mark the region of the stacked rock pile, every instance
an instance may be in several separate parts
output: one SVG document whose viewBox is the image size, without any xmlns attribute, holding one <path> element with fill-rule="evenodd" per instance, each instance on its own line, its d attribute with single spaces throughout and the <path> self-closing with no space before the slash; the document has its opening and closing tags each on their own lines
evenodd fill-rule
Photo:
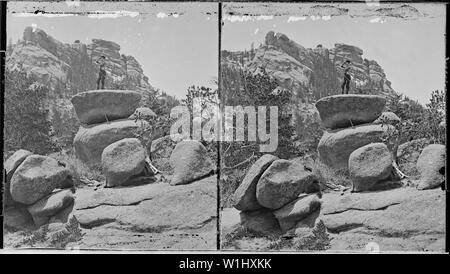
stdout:
<svg viewBox="0 0 450 274">
<path fill-rule="evenodd" d="M 304 223 L 310 215 L 319 210 L 321 204 L 319 192 L 320 188 L 314 174 L 298 162 L 294 161 L 284 160 L 270 154 L 266 154 L 256 161 L 249 170 L 245 177 L 233 196 L 234 207 L 240 211 L 241 225 L 252 229 L 256 231 L 274 233 L 281 231 L 287 231 L 295 227 L 306 225 L 315 225 L 308 222 L 308 224 Z"/>
<path fill-rule="evenodd" d="M 131 184 L 135 182 L 140 177 L 151 176 L 151 171 L 148 165 L 146 151 L 144 147 L 138 139 L 134 138 L 137 130 L 147 126 L 149 122 L 139 119 L 149 116 L 156 116 L 150 109 L 142 108 L 138 108 L 141 98 L 140 93 L 134 91 L 122 90 L 94 90 L 76 94 L 71 100 L 78 118 L 82 125 L 80 127 L 74 139 L 74 146 L 76 157 L 90 166 L 101 165 L 105 176 L 107 186 L 115 186 Z"/>
<path fill-rule="evenodd" d="M 33 221 L 37 227 L 47 223 L 52 219 L 58 219 L 65 222 L 67 218 L 67 208 L 71 208 L 74 203 L 73 189 L 68 189 L 73 186 L 72 175 L 70 170 L 63 164 L 51 157 L 34 154 L 28 151 L 22 149 L 17 151 L 5 161 L 5 166 L 6 177 L 4 198 L 5 200 L 5 211 L 15 211 L 18 213 L 11 215 L 20 216 L 21 224 L 27 223 L 27 218 Z M 6 226 L 10 224 L 5 221 Z"/>
</svg>

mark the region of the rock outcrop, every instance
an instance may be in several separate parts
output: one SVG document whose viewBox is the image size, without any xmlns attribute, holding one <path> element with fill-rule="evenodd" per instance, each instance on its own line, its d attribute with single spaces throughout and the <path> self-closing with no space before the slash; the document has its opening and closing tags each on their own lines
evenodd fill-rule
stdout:
<svg viewBox="0 0 450 274">
<path fill-rule="evenodd" d="M 419 157 L 417 161 L 417 169 L 420 173 L 420 177 L 418 187 L 420 189 L 429 189 L 434 188 L 440 186 L 445 179 L 445 166 L 446 148 L 444 145 L 436 144 L 432 144 L 424 148 Z"/>
<path fill-rule="evenodd" d="M 344 128 L 372 122 L 380 116 L 385 105 L 386 101 L 384 97 L 369 95 L 357 95 L 351 94 L 349 95 L 338 95 L 325 97 L 317 101 L 315 105 L 319 112 L 321 120 L 326 127 L 331 129 Z"/>
<path fill-rule="evenodd" d="M 79 93 L 72 97 L 71 101 L 74 107 L 77 116 L 82 124 L 95 124 L 120 119 L 127 118 L 132 115 L 139 105 L 141 99 L 141 95 L 138 92 L 125 90 L 93 90 L 91 91 L 83 92 Z"/>
<path fill-rule="evenodd" d="M 30 155 L 21 163 L 12 176 L 10 189 L 12 198 L 16 201 L 28 205 L 33 204 L 50 193 L 56 188 L 60 188 L 66 184 L 71 177 L 71 173 L 69 169 L 59 164 L 58 161 L 50 157 L 38 155 Z"/>
<path fill-rule="evenodd" d="M 353 191 L 365 191 L 369 190 L 377 183 L 390 177 L 392 170 L 392 161 L 393 163 L 392 154 L 384 143 L 372 143 L 359 148 L 352 152 L 349 158 L 349 173 L 353 183 Z"/>
<path fill-rule="evenodd" d="M 206 149 L 201 143 L 195 140 L 183 140 L 176 145 L 170 157 L 170 163 L 174 171 L 170 184 L 173 185 L 188 184 L 203 177 L 211 174 L 216 169 L 211 158 L 210 158 Z"/>
<path fill-rule="evenodd" d="M 143 173 L 147 166 L 145 149 L 144 148 L 139 140 L 135 138 L 125 138 L 109 145 L 103 150 L 101 158 L 103 172 L 106 178 L 106 185 L 107 187 L 126 185 L 129 179 Z"/>
</svg>

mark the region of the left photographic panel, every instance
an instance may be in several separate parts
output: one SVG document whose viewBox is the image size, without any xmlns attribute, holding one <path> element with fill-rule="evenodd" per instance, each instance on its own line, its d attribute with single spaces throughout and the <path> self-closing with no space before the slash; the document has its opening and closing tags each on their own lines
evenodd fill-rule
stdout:
<svg viewBox="0 0 450 274">
<path fill-rule="evenodd" d="M 30 248 L 137 250 L 217 250 L 217 151 L 215 142 L 197 141 L 191 135 L 193 107 L 192 98 L 199 94 L 207 93 L 212 99 L 217 92 L 218 58 L 218 3 L 143 3 L 121 2 L 110 3 L 94 2 L 7 2 L 7 41 L 4 106 L 5 113 L 4 120 L 4 248 Z"/>
</svg>

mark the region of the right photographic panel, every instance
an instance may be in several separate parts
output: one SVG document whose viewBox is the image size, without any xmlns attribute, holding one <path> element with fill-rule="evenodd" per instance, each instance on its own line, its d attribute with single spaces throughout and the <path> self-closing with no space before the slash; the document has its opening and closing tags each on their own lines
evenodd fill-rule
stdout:
<svg viewBox="0 0 450 274">
<path fill-rule="evenodd" d="M 360 3 L 223 3 L 221 16 L 220 95 L 223 131 L 220 146 L 220 241 L 222 250 L 254 251 L 325 252 L 445 252 L 446 183 L 445 178 L 446 147 L 445 36 L 445 4 L 381 3 L 375 0 Z"/>
</svg>

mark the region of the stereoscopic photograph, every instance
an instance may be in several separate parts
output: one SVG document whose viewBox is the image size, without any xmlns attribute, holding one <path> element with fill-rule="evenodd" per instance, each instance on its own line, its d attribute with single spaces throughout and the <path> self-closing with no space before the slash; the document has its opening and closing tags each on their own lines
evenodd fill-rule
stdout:
<svg viewBox="0 0 450 274">
<path fill-rule="evenodd" d="M 406 251 L 421 252 L 445 252 L 445 169 L 446 122 L 445 111 L 445 4 L 386 4 L 375 1 L 348 4 L 324 3 L 275 4 L 223 3 L 221 46 L 221 90 L 224 106 L 243 106 L 234 111 L 248 117 L 241 124 L 248 127 L 248 138 L 238 144 L 222 143 L 220 183 L 221 215 L 221 248 L 225 250 L 259 251 L 372 252 Z M 258 120 L 258 138 L 254 138 L 252 122 Z M 272 113 L 268 106 L 278 109 Z"/>
<path fill-rule="evenodd" d="M 3 224 L 3 244 L 6 252 L 119 252 L 251 254 L 294 253 L 442 253 L 446 251 L 446 4 L 386 1 L 277 3 L 224 2 L 82 1 L 9 1 L 6 5 L 6 48 L 0 50 L 4 55 Z M 240 268 L 252 268 L 253 263 L 235 258 L 221 266 L 222 261 L 194 261 L 187 254 L 178 269 L 231 267 L 234 259 Z"/>
<path fill-rule="evenodd" d="M 7 36 L 4 135 L 4 248 L 31 248 L 133 250 L 217 250 L 217 150 L 212 143 L 203 143 L 190 137 L 186 130 L 181 137 L 171 136 L 171 126 L 182 118 L 192 114 L 192 99 L 199 92 L 217 94 L 218 58 L 218 24 L 217 3 L 134 3 L 78 2 L 40 2 L 7 2 Z"/>
</svg>

